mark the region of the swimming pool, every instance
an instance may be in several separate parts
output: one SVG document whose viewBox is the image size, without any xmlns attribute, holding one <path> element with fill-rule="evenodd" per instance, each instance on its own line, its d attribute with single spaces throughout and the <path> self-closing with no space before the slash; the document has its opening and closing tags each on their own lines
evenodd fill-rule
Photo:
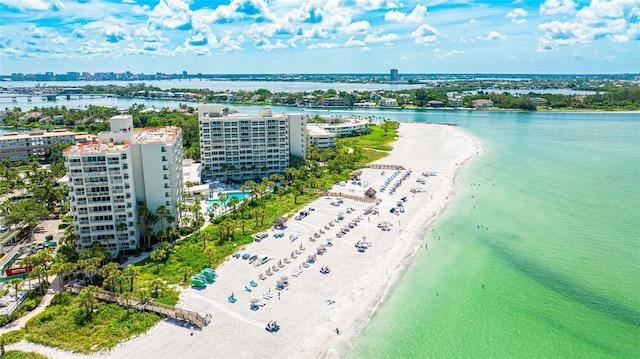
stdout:
<svg viewBox="0 0 640 359">
<path fill-rule="evenodd" d="M 227 194 L 227 198 L 224 203 L 225 207 L 232 198 L 237 198 L 239 202 L 240 200 L 241 202 L 244 198 L 252 196 L 250 192 L 241 192 L 237 191 L 239 192 L 224 192 Z M 207 200 L 207 203 L 209 207 L 213 206 L 213 204 L 217 204 L 220 205 L 223 203 L 219 200 Z"/>
</svg>

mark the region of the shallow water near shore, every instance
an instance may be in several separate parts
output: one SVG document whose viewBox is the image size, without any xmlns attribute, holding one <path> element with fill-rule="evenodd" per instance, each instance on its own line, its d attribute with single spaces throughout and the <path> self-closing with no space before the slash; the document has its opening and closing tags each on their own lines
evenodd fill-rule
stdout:
<svg viewBox="0 0 640 359">
<path fill-rule="evenodd" d="M 640 121 L 638 114 L 586 113 L 456 112 L 445 113 L 400 113 L 383 115 L 399 121 L 455 123 L 479 139 L 483 147 L 479 156 L 467 164 L 457 182 L 456 197 L 445 213 L 431 225 L 424 237 L 429 247 L 418 252 L 410 268 L 382 305 L 347 357 L 352 358 L 403 358 L 604 357 L 629 358 L 640 355 Z"/>
</svg>

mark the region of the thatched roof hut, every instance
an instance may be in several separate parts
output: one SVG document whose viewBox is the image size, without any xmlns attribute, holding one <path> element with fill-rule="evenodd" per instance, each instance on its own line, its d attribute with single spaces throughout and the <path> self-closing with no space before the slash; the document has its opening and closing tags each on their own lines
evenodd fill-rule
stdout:
<svg viewBox="0 0 640 359">
<path fill-rule="evenodd" d="M 284 227 L 287 221 L 288 220 L 284 217 L 279 217 L 273 221 L 273 226 L 277 228 L 282 227 Z"/>
<path fill-rule="evenodd" d="M 365 195 L 366 196 L 370 198 L 375 198 L 377 192 L 371 186 L 370 188 L 366 190 Z"/>
</svg>

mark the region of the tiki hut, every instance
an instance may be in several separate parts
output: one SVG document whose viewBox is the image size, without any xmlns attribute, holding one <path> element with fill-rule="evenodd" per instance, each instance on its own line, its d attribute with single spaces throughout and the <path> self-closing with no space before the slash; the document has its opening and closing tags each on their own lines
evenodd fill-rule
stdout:
<svg viewBox="0 0 640 359">
<path fill-rule="evenodd" d="M 285 227 L 286 222 L 287 222 L 286 218 L 282 217 L 280 217 L 273 221 L 273 226 L 276 228 L 281 228 Z"/>
<path fill-rule="evenodd" d="M 366 190 L 365 195 L 366 197 L 371 198 L 376 198 L 376 190 L 374 190 L 371 186 L 370 188 Z"/>
</svg>

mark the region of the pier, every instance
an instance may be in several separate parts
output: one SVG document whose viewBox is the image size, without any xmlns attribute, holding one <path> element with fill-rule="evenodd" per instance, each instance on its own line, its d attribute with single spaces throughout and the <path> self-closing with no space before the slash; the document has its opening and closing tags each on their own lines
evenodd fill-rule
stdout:
<svg viewBox="0 0 640 359">
<path fill-rule="evenodd" d="M 141 311 L 147 311 L 155 313 L 178 320 L 183 320 L 193 324 L 201 329 L 210 323 L 210 319 L 203 316 L 196 312 L 154 302 L 151 298 L 146 298 L 141 301 L 125 298 L 121 295 L 116 293 L 99 289 L 94 294 L 95 298 L 106 302 L 110 302 L 125 306 Z M 74 284 L 65 286 L 64 290 L 74 294 L 79 294 L 86 287 Z"/>
</svg>

